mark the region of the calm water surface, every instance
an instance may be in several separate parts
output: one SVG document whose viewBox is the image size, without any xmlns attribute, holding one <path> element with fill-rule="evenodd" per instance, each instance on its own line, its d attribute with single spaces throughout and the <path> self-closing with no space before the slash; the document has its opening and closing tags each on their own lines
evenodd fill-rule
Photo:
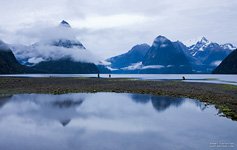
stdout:
<svg viewBox="0 0 237 150">
<path fill-rule="evenodd" d="M 28 94 L 16 95 L 0 98 L 0 149 L 3 150 L 108 150 L 155 150 L 164 149 L 168 150 L 213 149 L 236 149 L 237 135 L 237 123 L 226 118 L 217 116 L 218 110 L 213 106 L 207 106 L 199 101 L 188 99 L 180 99 L 169 97 L 160 97 L 148 95 L 132 94 L 98 93 L 94 94 L 70 94 L 60 95 Z"/>
<path fill-rule="evenodd" d="M 237 85 L 237 75 L 223 75 L 205 74 L 112 74 L 112 78 L 133 78 L 141 80 L 182 80 L 183 75 L 186 79 L 185 82 L 196 82 L 211 83 L 226 84 Z M 0 75 L 0 77 L 8 76 L 13 77 L 32 77 L 30 78 L 39 77 L 97 77 L 97 74 L 18 74 L 14 75 Z M 109 74 L 101 74 L 100 76 L 103 78 L 108 78 L 109 76 Z"/>
</svg>

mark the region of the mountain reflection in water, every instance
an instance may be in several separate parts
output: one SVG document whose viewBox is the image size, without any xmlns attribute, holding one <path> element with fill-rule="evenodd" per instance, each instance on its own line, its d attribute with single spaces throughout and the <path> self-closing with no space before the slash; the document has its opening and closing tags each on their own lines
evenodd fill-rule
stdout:
<svg viewBox="0 0 237 150">
<path fill-rule="evenodd" d="M 167 109 L 172 106 L 177 107 L 178 107 L 183 104 L 182 103 L 186 101 L 187 99 L 178 98 L 174 99 L 173 97 L 163 96 L 144 95 L 141 94 L 132 94 L 131 97 L 134 102 L 139 103 L 145 104 L 151 102 L 154 108 L 155 109 L 159 112 L 165 111 Z M 198 107 L 202 110 L 204 110 L 207 106 L 205 104 L 198 101 L 193 100 L 189 100 L 191 101 Z"/>
<path fill-rule="evenodd" d="M 7 150 L 40 150 L 44 149 L 73 150 L 77 149 L 84 150 L 96 149 L 99 150 L 109 149 L 118 150 L 124 149 L 137 150 L 148 150 L 164 149 L 171 150 L 176 149 L 180 150 L 199 149 L 208 149 L 209 143 L 223 139 L 227 142 L 232 143 L 237 140 L 236 132 L 237 128 L 236 123 L 226 118 L 217 116 L 218 111 L 213 105 L 208 106 L 199 101 L 190 99 L 169 97 L 137 94 L 99 93 L 89 94 L 79 93 L 75 94 L 52 95 L 48 94 L 18 94 L 0 98 L 0 149 Z"/>
<path fill-rule="evenodd" d="M 21 107 L 19 114 L 30 117 L 35 118 L 40 117 L 52 120 L 57 120 L 63 125 L 61 126 L 66 126 L 70 123 L 73 118 L 84 117 L 88 116 L 83 113 L 79 114 L 77 110 L 90 95 L 84 94 L 71 94 L 57 95 L 35 94 L 23 94 L 21 95 L 16 95 L 4 97 L 0 97 L 0 108 L 8 104 L 12 105 L 16 109 Z M 142 104 L 147 105 L 145 104 L 151 103 L 153 107 L 158 113 L 162 112 L 171 107 L 178 107 L 188 100 L 186 99 L 169 97 L 138 94 L 128 94 L 133 102 Z M 202 103 L 194 100 L 190 100 L 194 104 L 202 110 L 207 106 Z"/>
<path fill-rule="evenodd" d="M 83 102 L 84 100 L 84 96 L 79 96 L 63 95 L 59 95 L 29 94 L 23 94 L 21 95 L 17 95 L 5 97 L 1 97 L 0 100 L 0 109 L 6 105 L 11 105 L 15 108 L 14 112 L 16 111 L 20 111 L 19 114 L 25 117 L 39 118 L 40 117 L 52 120 L 58 120 L 63 126 L 67 126 L 70 122 L 73 117 L 75 117 L 76 113 L 76 108 L 80 106 Z M 20 107 L 22 107 L 18 110 L 16 110 Z"/>
</svg>

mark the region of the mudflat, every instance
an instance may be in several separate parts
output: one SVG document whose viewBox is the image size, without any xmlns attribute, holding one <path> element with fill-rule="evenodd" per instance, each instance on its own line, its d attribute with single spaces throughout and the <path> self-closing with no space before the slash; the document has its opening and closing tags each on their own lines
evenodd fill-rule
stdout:
<svg viewBox="0 0 237 150">
<path fill-rule="evenodd" d="M 231 85 L 218 84 L 200 83 L 193 83 L 183 82 L 175 80 L 155 81 L 149 81 L 130 79 L 123 79 L 83 78 L 27 78 L 5 77 L 0 77 L 0 95 L 2 96 L 25 93 L 49 93 L 54 94 L 75 93 L 87 92 L 85 93 L 101 92 L 131 93 L 149 94 L 165 96 L 182 97 L 196 99 L 209 104 L 213 104 L 227 117 L 233 120 L 237 120 L 237 86 Z"/>
</svg>

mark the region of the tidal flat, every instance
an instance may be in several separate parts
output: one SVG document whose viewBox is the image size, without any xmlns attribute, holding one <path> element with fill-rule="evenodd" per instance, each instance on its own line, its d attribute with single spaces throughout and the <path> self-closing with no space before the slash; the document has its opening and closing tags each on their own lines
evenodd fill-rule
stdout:
<svg viewBox="0 0 237 150">
<path fill-rule="evenodd" d="M 76 93 L 91 93 L 104 92 L 125 93 L 129 93 L 150 94 L 160 96 L 170 96 L 180 98 L 189 98 L 196 99 L 202 102 L 206 102 L 208 104 L 213 104 L 220 110 L 220 114 L 223 113 L 222 115 L 236 121 L 237 119 L 237 86 L 231 85 L 220 84 L 200 83 L 195 83 L 183 82 L 176 80 L 155 81 L 143 80 L 129 79 L 123 78 L 119 79 L 87 78 L 52 78 L 54 77 L 46 78 L 30 78 L 8 77 L 0 77 L 0 95 L 3 96 L 17 94 L 37 93 L 48 94 L 52 94 L 59 95 L 57 94 Z"/>
</svg>

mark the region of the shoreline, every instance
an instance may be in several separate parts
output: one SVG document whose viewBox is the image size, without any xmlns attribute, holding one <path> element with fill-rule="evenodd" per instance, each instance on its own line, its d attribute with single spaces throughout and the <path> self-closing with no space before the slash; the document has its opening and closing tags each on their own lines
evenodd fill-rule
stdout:
<svg viewBox="0 0 237 150">
<path fill-rule="evenodd" d="M 78 93 L 88 93 L 105 92 L 126 93 L 130 93 L 149 94 L 161 96 L 169 96 L 185 98 L 196 99 L 209 104 L 213 104 L 227 117 L 233 120 L 237 121 L 237 86 L 232 85 L 220 84 L 203 83 L 189 82 L 185 82 L 174 80 L 167 80 L 163 81 L 153 80 L 141 80 L 121 78 L 110 78 L 112 79 L 104 78 L 88 78 L 84 77 L 56 78 L 52 77 L 46 78 L 31 78 L 9 77 L 0 77 L 0 96 L 18 94 L 42 93 L 43 94 L 55 94 Z"/>
</svg>

